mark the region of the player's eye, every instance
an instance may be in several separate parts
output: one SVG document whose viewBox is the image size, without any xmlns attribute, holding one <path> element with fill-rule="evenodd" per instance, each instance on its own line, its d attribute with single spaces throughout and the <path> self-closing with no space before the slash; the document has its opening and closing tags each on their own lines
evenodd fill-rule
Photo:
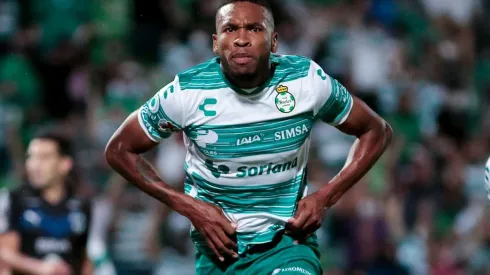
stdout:
<svg viewBox="0 0 490 275">
<path fill-rule="evenodd" d="M 262 29 L 256 27 L 251 29 L 253 33 L 254 32 L 260 32 L 261 30 Z"/>
<path fill-rule="evenodd" d="M 225 27 L 224 32 L 232 32 L 235 30 L 233 28 L 229 27 L 227 28 L 226 29 Z"/>
</svg>

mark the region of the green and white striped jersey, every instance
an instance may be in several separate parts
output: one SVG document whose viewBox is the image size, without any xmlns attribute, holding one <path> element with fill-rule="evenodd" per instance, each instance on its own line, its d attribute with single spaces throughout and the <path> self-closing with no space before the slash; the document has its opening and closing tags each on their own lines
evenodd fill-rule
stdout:
<svg viewBox="0 0 490 275">
<path fill-rule="evenodd" d="M 338 125 L 346 120 L 352 107 L 352 97 L 341 84 L 329 76 L 313 61 L 305 57 L 272 55 L 271 60 L 274 70 L 273 76 L 264 84 L 252 91 L 247 92 L 230 84 L 223 74 L 217 57 L 177 75 L 173 81 L 162 89 L 151 99 L 139 109 L 139 122 L 149 137 L 156 142 L 168 137 L 174 132 L 183 131 L 187 153 L 184 166 L 187 176 L 185 183 L 185 192 L 194 197 L 219 206 L 230 220 L 238 225 L 237 234 L 239 253 L 243 253 L 250 245 L 269 242 L 277 232 L 283 229 L 287 220 L 294 215 L 298 201 L 306 194 L 306 171 L 310 141 L 310 133 L 314 122 L 320 119 L 332 125 Z M 207 245 L 193 229 L 191 234 L 198 250 L 208 253 Z"/>
</svg>

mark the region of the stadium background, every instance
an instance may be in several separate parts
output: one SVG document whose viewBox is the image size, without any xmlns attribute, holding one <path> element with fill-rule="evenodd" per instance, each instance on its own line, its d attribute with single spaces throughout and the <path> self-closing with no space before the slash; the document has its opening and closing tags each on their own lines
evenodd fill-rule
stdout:
<svg viewBox="0 0 490 275">
<path fill-rule="evenodd" d="M 490 0 L 278 0 L 272 1 L 280 40 L 279 53 L 309 56 L 391 123 L 396 135 L 388 151 L 370 173 L 333 208 L 326 212 L 325 224 L 319 232 L 326 274 L 393 274 L 400 265 L 410 274 L 490 274 L 490 217 L 483 187 L 483 164 L 490 153 L 490 118 L 489 107 L 490 85 Z M 79 192 L 98 199 L 100 210 L 111 216 L 107 242 L 107 251 L 121 274 L 193 274 L 193 248 L 188 237 L 189 223 L 126 183 L 111 172 L 102 155 L 106 142 L 125 117 L 172 79 L 175 74 L 213 56 L 211 42 L 217 0 L 0 0 L 0 187 L 13 188 L 22 182 L 24 151 L 29 140 L 37 130 L 50 127 L 64 131 L 75 143 Z M 327 182 L 342 166 L 353 139 L 326 125 L 315 125 L 309 175 L 313 189 Z M 184 148 L 178 135 L 148 154 L 164 179 L 175 186 L 182 186 Z"/>
</svg>

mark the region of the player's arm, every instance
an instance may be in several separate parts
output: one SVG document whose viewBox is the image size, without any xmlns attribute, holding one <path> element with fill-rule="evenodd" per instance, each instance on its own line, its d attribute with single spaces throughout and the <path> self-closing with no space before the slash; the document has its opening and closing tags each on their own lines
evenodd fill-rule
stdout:
<svg viewBox="0 0 490 275">
<path fill-rule="evenodd" d="M 348 92 L 341 83 L 325 74 L 321 68 L 317 65 L 313 64 L 313 70 L 317 71 L 313 75 L 312 84 L 318 91 L 317 106 L 315 112 L 318 119 L 335 127 L 344 133 L 350 135 L 358 137 L 352 147 L 345 165 L 338 175 L 331 180 L 330 183 L 319 190 L 319 194 L 323 201 L 324 207 L 329 207 L 337 202 L 342 195 L 358 181 L 362 178 L 375 163 L 386 149 L 392 138 L 392 130 L 388 123 L 379 116 L 362 101 Z"/>
<path fill-rule="evenodd" d="M 123 123 L 115 133 L 106 147 L 105 156 L 109 165 L 129 182 L 156 199 L 167 205 L 180 214 L 188 218 L 207 240 L 210 247 L 220 259 L 224 259 L 222 255 L 235 255 L 236 244 L 232 242 L 225 234 L 234 234 L 234 229 L 229 221 L 225 218 L 220 209 L 186 195 L 182 192 L 176 190 L 161 179 L 150 163 L 145 160 L 140 154 L 147 152 L 156 146 L 159 141 L 170 136 L 175 131 L 183 128 L 183 103 L 180 98 L 180 93 L 177 80 L 161 90 L 136 112 L 132 113 Z"/>
<path fill-rule="evenodd" d="M 345 134 L 356 136 L 357 138 L 350 150 L 349 156 L 343 169 L 332 179 L 328 185 L 324 187 L 319 191 L 324 201 L 325 207 L 329 207 L 337 202 L 341 196 L 363 177 L 381 156 L 386 149 L 392 138 L 392 130 L 390 126 L 364 103 L 356 97 L 352 96 L 352 109 L 345 122 L 336 127 Z"/>
<path fill-rule="evenodd" d="M 151 164 L 140 155 L 154 148 L 158 143 L 148 137 L 138 121 L 138 112 L 134 112 L 126 119 L 112 137 L 107 145 L 105 152 L 106 159 L 110 166 L 127 180 L 151 196 L 168 205 L 176 211 L 180 213 L 185 213 L 189 206 L 192 205 L 192 198 L 176 190 L 169 185 L 163 182 Z"/>
<path fill-rule="evenodd" d="M 315 88 L 317 97 L 314 112 L 317 119 L 334 126 L 344 133 L 358 137 L 350 150 L 348 159 L 344 167 L 329 183 L 313 194 L 300 201 L 296 215 L 288 221 L 292 231 L 298 232 L 300 236 L 304 237 L 319 228 L 323 219 L 324 209 L 332 206 L 339 200 L 341 196 L 363 177 L 379 158 L 385 150 L 391 140 L 392 134 L 391 127 L 378 115 L 359 99 L 353 96 L 336 80 L 326 75 L 318 65 L 313 64 L 310 73 L 309 84 Z"/>
<path fill-rule="evenodd" d="M 42 272 L 46 267 L 43 262 L 39 260 L 29 257 L 25 255 L 20 252 L 20 237 L 18 233 L 13 231 L 11 231 L 0 235 L 0 259 L 4 264 L 5 270 L 4 268 L 3 272 L 9 272 L 16 271 L 25 273 L 30 274 L 47 274 Z"/>
<path fill-rule="evenodd" d="M 55 273 L 57 270 L 62 272 L 65 270 L 70 272 L 63 267 L 41 261 L 23 254 L 20 250 L 21 242 L 21 238 L 16 229 L 16 225 L 15 221 L 18 220 L 18 214 L 14 211 L 15 207 L 14 199 L 9 192 L 0 192 L 0 275 L 10 274 L 14 271 L 22 272 L 26 274 L 39 275 L 62 274 L 70 274 L 68 273 Z"/>
<path fill-rule="evenodd" d="M 82 275 L 92 275 L 94 272 L 94 267 L 92 262 L 86 253 L 84 256 L 83 262 L 82 265 Z"/>
</svg>

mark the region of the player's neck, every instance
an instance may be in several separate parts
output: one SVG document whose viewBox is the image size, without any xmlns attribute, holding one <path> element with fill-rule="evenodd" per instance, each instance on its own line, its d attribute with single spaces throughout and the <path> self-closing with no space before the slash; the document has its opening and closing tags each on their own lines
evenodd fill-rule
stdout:
<svg viewBox="0 0 490 275">
<path fill-rule="evenodd" d="M 271 67 L 269 63 L 269 66 L 257 72 L 258 73 L 254 76 L 249 77 L 245 78 L 235 77 L 229 74 L 225 71 L 223 71 L 223 72 L 230 82 L 237 87 L 243 89 L 249 89 L 258 87 L 265 83 L 271 76 Z"/>
<path fill-rule="evenodd" d="M 66 192 L 64 184 L 62 182 L 53 184 L 46 188 L 42 190 L 42 196 L 45 201 L 52 205 L 58 204 L 60 201 L 64 199 Z"/>
</svg>

